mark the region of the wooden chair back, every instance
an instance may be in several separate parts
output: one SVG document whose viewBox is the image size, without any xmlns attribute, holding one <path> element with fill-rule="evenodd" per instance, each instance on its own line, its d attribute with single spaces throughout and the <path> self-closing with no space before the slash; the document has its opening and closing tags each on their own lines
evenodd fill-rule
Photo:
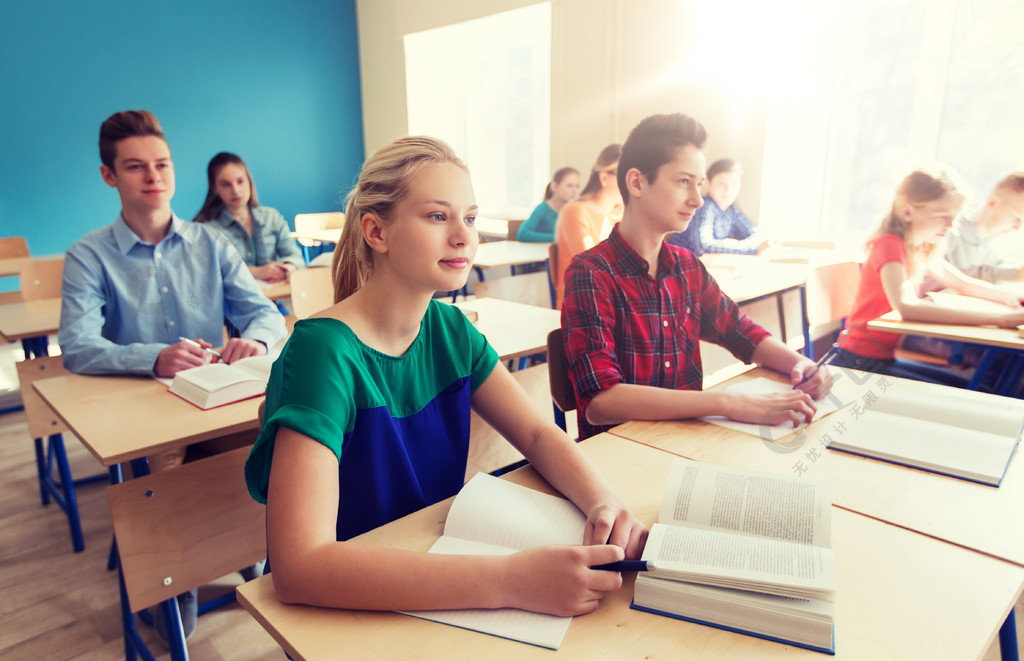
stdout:
<svg viewBox="0 0 1024 661">
<path fill-rule="evenodd" d="M 196 588 L 266 558 L 265 507 L 252 499 L 245 484 L 243 466 L 251 447 L 242 447 L 163 471 L 109 486 L 107 490 L 128 599 L 132 613 L 150 607 L 190 589 Z"/>
<path fill-rule="evenodd" d="M 6 258 L 29 257 L 29 251 L 26 239 L 23 237 L 5 237 L 0 239 L 0 258 Z"/>
<path fill-rule="evenodd" d="M 341 212 L 323 212 L 319 213 L 310 213 L 296 214 L 295 219 L 295 227 L 296 233 L 301 233 L 305 231 L 342 228 L 344 223 L 344 214 Z M 296 237 L 300 245 L 311 246 L 316 246 L 321 243 L 318 241 L 301 237 Z"/>
<path fill-rule="evenodd" d="M 512 241 L 517 241 L 518 233 L 520 228 L 525 221 L 526 220 L 508 220 L 507 223 L 508 230 L 507 231 L 507 240 Z"/>
<path fill-rule="evenodd" d="M 19 274 L 22 299 L 26 301 L 60 298 L 64 263 L 64 258 L 52 259 L 29 260 L 20 265 Z"/>
<path fill-rule="evenodd" d="M 334 293 L 333 280 L 330 268 L 318 267 L 313 267 L 292 272 L 290 277 L 292 312 L 299 319 L 303 319 L 334 304 Z"/>
<path fill-rule="evenodd" d="M 577 405 L 572 384 L 569 377 L 569 363 L 565 351 L 563 333 L 561 329 L 555 329 L 547 335 L 547 355 L 549 379 L 552 398 L 556 406 L 563 412 L 575 410 Z"/>
<path fill-rule="evenodd" d="M 16 365 L 24 411 L 31 438 L 38 439 L 67 431 L 67 427 L 34 389 L 31 384 L 36 381 L 70 373 L 64 368 L 61 356 L 48 356 L 18 362 Z"/>
<path fill-rule="evenodd" d="M 807 289 L 808 318 L 810 323 L 815 326 L 835 323 L 844 320 L 850 312 L 855 301 L 860 279 L 860 264 L 854 261 L 846 261 L 809 268 L 808 272 Z"/>
<path fill-rule="evenodd" d="M 557 305 L 556 284 L 556 276 L 558 264 L 558 252 L 557 243 L 549 244 L 548 253 L 547 271 L 550 294 L 550 300 L 552 309 L 558 309 Z"/>
</svg>

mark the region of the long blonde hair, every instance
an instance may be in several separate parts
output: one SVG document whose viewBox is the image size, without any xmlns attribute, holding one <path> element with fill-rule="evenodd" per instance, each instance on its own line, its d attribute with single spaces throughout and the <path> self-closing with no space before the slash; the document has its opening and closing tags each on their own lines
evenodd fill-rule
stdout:
<svg viewBox="0 0 1024 661">
<path fill-rule="evenodd" d="M 356 185 L 347 195 L 344 227 L 332 261 L 335 303 L 345 299 L 365 284 L 373 270 L 373 252 L 362 236 L 361 219 L 366 213 L 372 213 L 383 222 L 390 222 L 395 207 L 407 194 L 412 176 L 425 165 L 451 163 L 467 171 L 465 165 L 444 141 L 419 135 L 398 139 L 375 152 L 364 164 Z"/>
<path fill-rule="evenodd" d="M 889 212 L 869 240 L 869 245 L 877 239 L 887 234 L 893 234 L 906 241 L 907 224 L 899 215 L 899 210 L 906 205 L 916 206 L 937 200 L 948 194 L 963 200 L 963 194 L 958 190 L 957 177 L 950 169 L 938 169 L 930 170 L 921 168 L 913 171 L 904 178 L 897 189 Z"/>
</svg>

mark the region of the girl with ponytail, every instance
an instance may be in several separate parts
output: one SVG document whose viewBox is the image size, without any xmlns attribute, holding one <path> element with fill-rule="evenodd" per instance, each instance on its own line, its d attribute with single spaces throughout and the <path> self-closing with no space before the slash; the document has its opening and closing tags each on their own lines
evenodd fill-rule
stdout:
<svg viewBox="0 0 1024 661">
<path fill-rule="evenodd" d="M 866 323 L 894 309 L 904 320 L 956 324 L 994 325 L 1012 327 L 1024 323 L 1024 312 L 1017 300 L 987 283 L 967 276 L 942 259 L 929 258 L 933 249 L 949 229 L 964 201 L 949 171 L 917 169 L 906 176 L 897 189 L 891 208 L 869 242 L 869 254 L 861 270 L 861 278 L 855 302 L 847 321 L 847 329 L 839 340 L 834 365 L 962 387 L 968 382 L 962 377 L 942 368 L 894 358 L 901 335 L 869 330 Z M 931 290 L 951 288 L 962 294 L 995 301 L 1007 305 L 1005 312 L 976 312 L 942 306 L 923 296 L 924 288 Z"/>
<path fill-rule="evenodd" d="M 565 204 L 575 199 L 580 187 L 580 175 L 576 169 L 569 167 L 563 167 L 554 173 L 552 180 L 547 186 L 545 190 L 544 200 L 537 206 L 526 221 L 521 225 L 517 235 L 517 240 L 521 242 L 553 242 L 555 237 L 555 228 L 558 214 Z"/>
<path fill-rule="evenodd" d="M 434 292 L 460 289 L 466 281 L 479 241 L 474 223 L 477 207 L 467 168 L 444 142 L 422 136 L 398 139 L 369 158 L 347 200 L 345 225 L 334 257 L 335 305 L 299 322 L 273 368 L 268 385 L 262 429 L 245 467 L 247 484 L 254 499 L 266 503 L 268 549 L 277 596 L 284 602 L 353 609 L 398 610 L 511 607 L 549 613 L 576 614 L 592 611 L 602 596 L 622 585 L 619 573 L 589 569 L 595 565 L 639 556 L 647 533 L 569 437 L 541 415 L 503 366 L 494 350 L 459 310 L 433 297 Z M 539 547 L 504 557 L 446 556 L 347 542 L 350 538 L 456 494 L 463 485 L 467 464 L 471 408 L 519 449 L 545 478 L 584 512 L 589 523 L 581 546 Z"/>
</svg>

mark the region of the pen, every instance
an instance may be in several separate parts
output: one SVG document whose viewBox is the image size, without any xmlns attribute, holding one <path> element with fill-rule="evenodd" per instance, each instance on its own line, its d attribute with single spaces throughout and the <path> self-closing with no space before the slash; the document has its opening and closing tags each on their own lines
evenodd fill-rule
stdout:
<svg viewBox="0 0 1024 661">
<path fill-rule="evenodd" d="M 623 572 L 642 571 L 651 571 L 657 568 L 654 562 L 650 561 L 618 561 L 610 563 L 592 566 L 591 569 Z"/>
<path fill-rule="evenodd" d="M 197 342 L 188 338 L 179 335 L 179 340 L 191 346 L 202 349 L 206 352 L 215 356 L 221 359 L 221 354 L 211 348 L 204 348 Z"/>
<path fill-rule="evenodd" d="M 821 356 L 812 369 L 801 381 L 794 386 L 795 388 L 805 383 L 814 377 L 814 376 L 821 367 L 825 365 L 834 357 L 837 346 L 834 344 L 825 354 Z"/>
</svg>

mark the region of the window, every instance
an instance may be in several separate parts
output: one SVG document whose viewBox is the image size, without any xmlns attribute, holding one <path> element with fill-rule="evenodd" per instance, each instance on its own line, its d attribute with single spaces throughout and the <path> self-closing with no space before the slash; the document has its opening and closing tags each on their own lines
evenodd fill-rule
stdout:
<svg viewBox="0 0 1024 661">
<path fill-rule="evenodd" d="M 406 82 L 410 134 L 429 135 L 443 139 L 453 147 L 470 169 L 481 215 L 508 218 L 525 218 L 539 201 L 550 174 L 550 140 L 551 20 L 550 3 L 544 3 L 405 36 Z"/>
</svg>

